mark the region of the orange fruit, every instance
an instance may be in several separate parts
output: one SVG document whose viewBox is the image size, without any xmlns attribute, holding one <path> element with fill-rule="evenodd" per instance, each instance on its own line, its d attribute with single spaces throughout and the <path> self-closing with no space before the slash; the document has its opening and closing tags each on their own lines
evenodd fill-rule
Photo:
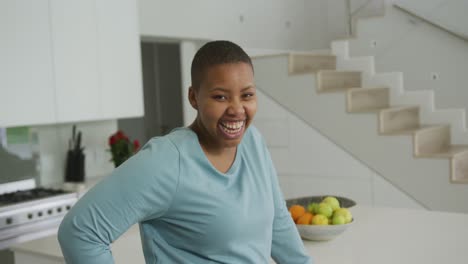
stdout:
<svg viewBox="0 0 468 264">
<path fill-rule="evenodd" d="M 303 215 L 304 215 L 306 211 L 304 207 L 300 205 L 292 205 L 289 209 L 291 216 L 295 222 Z"/>
<path fill-rule="evenodd" d="M 312 214 L 308 212 L 307 212 L 299 218 L 296 223 L 299 224 L 303 225 L 307 225 L 311 224 L 312 218 L 313 218 L 313 214 Z"/>
</svg>

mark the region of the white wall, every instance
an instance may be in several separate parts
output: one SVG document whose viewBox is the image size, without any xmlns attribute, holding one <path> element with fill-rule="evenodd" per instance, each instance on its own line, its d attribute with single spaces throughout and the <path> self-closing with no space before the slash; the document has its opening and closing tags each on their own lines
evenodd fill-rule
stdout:
<svg viewBox="0 0 468 264">
<path fill-rule="evenodd" d="M 230 1 L 208 0 L 174 0 L 170 1 L 156 0 L 139 0 L 140 34 L 145 37 L 162 37 L 180 39 L 203 39 L 207 40 L 220 39 L 227 39 L 235 42 L 246 48 L 304 50 L 329 48 L 329 41 L 337 37 L 344 37 L 346 33 L 346 20 L 344 16 L 344 4 L 346 0 L 336 0 L 332 1 L 322 0 L 244 0 Z"/>
<path fill-rule="evenodd" d="M 348 197 L 360 204 L 375 206 L 417 208 L 424 209 L 421 205 L 392 185 L 375 172 L 370 169 L 301 120 L 257 89 L 259 103 L 258 110 L 254 123 L 262 133 L 266 140 L 278 173 L 281 188 L 286 198 L 315 195 L 330 194 Z"/>
<path fill-rule="evenodd" d="M 467 42 L 429 24 L 415 18 L 388 5 L 385 17 L 381 18 L 363 19 L 358 22 L 358 38 L 350 41 L 350 50 L 351 56 L 362 56 L 371 55 L 375 56 L 376 72 L 390 72 L 394 71 L 403 72 L 404 76 L 404 90 L 419 90 L 430 89 L 435 92 L 435 104 L 437 109 L 450 108 L 462 108 L 468 111 L 468 77 L 467 73 L 468 65 L 468 47 Z M 468 125 L 468 115 L 465 117 Z"/>
<path fill-rule="evenodd" d="M 182 97 L 184 125 L 189 125 L 194 119 L 196 114 L 187 101 L 188 89 L 191 83 L 190 74 L 191 61 L 197 50 L 207 41 L 215 39 L 227 39 L 238 43 L 251 55 L 274 53 L 280 51 L 307 51 L 311 50 L 325 52 L 329 50 L 331 41 L 337 38 L 341 38 L 347 35 L 347 21 L 346 0 L 329 1 L 325 0 L 255 0 L 224 1 L 214 0 L 175 0 L 171 1 L 153 0 L 139 0 L 140 35 L 147 41 L 160 41 L 165 40 L 180 42 L 181 48 Z M 356 8 L 363 4 L 361 0 L 351 0 L 352 7 Z"/>
<path fill-rule="evenodd" d="M 181 71 L 182 81 L 182 100 L 183 114 L 184 126 L 189 126 L 196 117 L 196 112 L 189 103 L 188 98 L 188 92 L 191 85 L 191 63 L 194 56 L 197 51 L 203 44 L 203 42 L 197 41 L 182 41 L 180 45 Z"/>
</svg>

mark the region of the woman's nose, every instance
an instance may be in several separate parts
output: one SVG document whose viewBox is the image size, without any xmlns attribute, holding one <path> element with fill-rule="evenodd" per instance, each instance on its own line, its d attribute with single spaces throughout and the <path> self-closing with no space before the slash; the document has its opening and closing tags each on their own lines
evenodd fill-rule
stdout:
<svg viewBox="0 0 468 264">
<path fill-rule="evenodd" d="M 235 115 L 244 114 L 245 112 L 244 106 L 240 100 L 232 100 L 229 106 L 228 110 L 228 114 Z"/>
</svg>

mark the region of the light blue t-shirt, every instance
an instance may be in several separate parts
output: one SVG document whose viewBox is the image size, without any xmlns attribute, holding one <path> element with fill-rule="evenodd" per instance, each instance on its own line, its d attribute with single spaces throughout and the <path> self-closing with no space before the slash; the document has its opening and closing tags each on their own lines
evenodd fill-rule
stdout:
<svg viewBox="0 0 468 264">
<path fill-rule="evenodd" d="M 235 160 L 227 173 L 220 173 L 208 160 L 200 145 L 196 134 L 190 128 L 180 128 L 163 137 L 153 138 L 134 156 L 116 169 L 112 174 L 93 188 L 77 202 L 61 223 L 58 236 L 66 262 L 76 264 L 99 264 L 114 263 L 109 245 L 134 224 L 139 222 L 142 243 L 146 263 L 228 263 L 237 264 L 250 263 L 254 264 L 269 263 L 271 256 L 277 263 L 300 264 L 312 263 L 311 259 L 306 253 L 302 242 L 288 211 L 280 191 L 275 170 L 263 139 L 257 130 L 252 125 L 247 130 L 237 150 Z"/>
</svg>

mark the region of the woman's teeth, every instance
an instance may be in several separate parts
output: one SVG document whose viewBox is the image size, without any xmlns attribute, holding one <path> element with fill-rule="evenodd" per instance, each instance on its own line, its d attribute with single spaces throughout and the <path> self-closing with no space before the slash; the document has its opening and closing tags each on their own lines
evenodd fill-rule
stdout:
<svg viewBox="0 0 468 264">
<path fill-rule="evenodd" d="M 243 128 L 244 122 L 245 121 L 239 121 L 235 122 L 221 122 L 221 128 L 227 133 L 228 133 L 232 134 L 237 133 Z"/>
</svg>

